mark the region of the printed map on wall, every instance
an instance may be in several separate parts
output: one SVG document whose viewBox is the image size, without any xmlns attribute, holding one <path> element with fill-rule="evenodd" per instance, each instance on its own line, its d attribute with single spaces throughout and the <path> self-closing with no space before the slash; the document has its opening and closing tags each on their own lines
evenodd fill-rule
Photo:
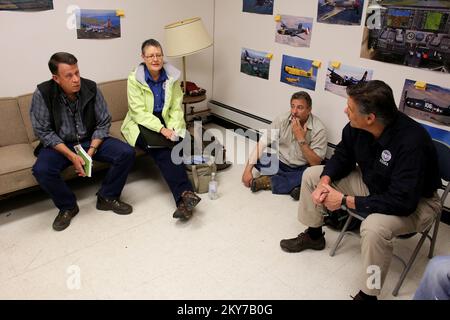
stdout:
<svg viewBox="0 0 450 320">
<path fill-rule="evenodd" d="M 287 15 L 280 15 L 276 26 L 276 30 L 275 41 L 278 43 L 285 44 L 297 47 L 310 47 L 310 43 L 312 34 L 313 18 L 298 17 Z"/>
<path fill-rule="evenodd" d="M 311 60 L 293 57 L 291 56 L 283 55 L 281 70 L 281 77 L 280 81 L 287 84 L 294 86 L 305 88 L 314 91 L 316 86 L 317 74 L 317 68 L 313 67 L 313 61 Z"/>
<path fill-rule="evenodd" d="M 365 82 L 371 80 L 373 72 L 374 71 L 363 68 L 350 66 L 341 64 L 338 69 L 333 67 L 331 62 L 330 62 L 327 69 L 327 76 L 325 84 L 325 90 L 346 98 L 347 96 L 346 90 L 347 86 L 357 84 L 361 82 Z"/>
<path fill-rule="evenodd" d="M 416 81 L 407 79 L 404 86 L 399 106 L 399 110 L 412 117 L 439 125 L 440 128 L 424 125 L 433 137 L 438 140 L 446 139 L 446 143 L 450 145 L 450 89 L 431 84 L 427 84 L 425 90 L 421 89 L 417 89 L 415 85 Z"/>
<path fill-rule="evenodd" d="M 273 14 L 273 10 L 274 0 L 243 0 L 243 12 L 254 13 L 262 14 L 271 15 Z"/>
<path fill-rule="evenodd" d="M 450 69 L 450 0 L 380 0 L 373 6 L 368 6 L 367 17 L 361 49 L 361 57 L 384 62 L 449 73 Z"/>
<path fill-rule="evenodd" d="M 81 9 L 77 15 L 77 39 L 105 39 L 118 38 L 121 36 L 121 32 L 120 17 L 117 16 L 115 10 L 95 10 Z"/>
<path fill-rule="evenodd" d="M 364 7 L 364 0 L 318 0 L 318 10 L 317 21 L 323 23 L 335 24 L 348 25 L 360 25 L 361 23 L 362 12 Z"/>
<path fill-rule="evenodd" d="M 35 1 L 27 0 L 0 0 L 0 10 L 23 11 L 36 11 L 53 10 L 53 0 L 33 0 Z"/>
<path fill-rule="evenodd" d="M 257 51 L 250 49 L 242 48 L 241 53 L 241 66 L 240 71 L 251 76 L 255 76 L 260 78 L 267 79 L 269 78 L 270 60 L 268 57 L 269 54 L 266 52 Z"/>
</svg>

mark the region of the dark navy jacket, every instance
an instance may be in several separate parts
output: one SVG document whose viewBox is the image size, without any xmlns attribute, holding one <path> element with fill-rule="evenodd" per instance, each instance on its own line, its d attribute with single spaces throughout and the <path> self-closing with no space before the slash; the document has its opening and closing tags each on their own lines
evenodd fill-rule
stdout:
<svg viewBox="0 0 450 320">
<path fill-rule="evenodd" d="M 362 172 L 363 180 L 369 189 L 370 195 L 365 197 L 355 196 L 356 211 L 364 214 L 379 213 L 406 216 L 414 212 L 421 197 L 430 198 L 441 184 L 436 151 L 433 143 L 427 131 L 418 123 L 404 114 L 399 112 L 394 122 L 387 126 L 377 141 L 368 131 L 352 128 L 348 123 L 344 128 L 342 134 L 342 140 L 337 146 L 334 154 L 326 164 L 321 176 L 328 175 L 332 181 L 338 180 L 348 175 L 358 165 Z"/>
</svg>

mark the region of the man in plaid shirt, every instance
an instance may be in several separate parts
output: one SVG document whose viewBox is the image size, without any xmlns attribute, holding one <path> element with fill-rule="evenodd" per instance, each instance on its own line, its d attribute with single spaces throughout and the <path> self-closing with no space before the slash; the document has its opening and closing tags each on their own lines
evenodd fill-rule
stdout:
<svg viewBox="0 0 450 320">
<path fill-rule="evenodd" d="M 125 143 L 108 135 L 111 122 L 111 117 L 109 113 L 103 96 L 95 82 L 80 77 L 76 57 L 69 53 L 60 52 L 54 54 L 50 59 L 48 64 L 53 78 L 38 85 L 32 99 L 30 116 L 34 132 L 41 142 L 35 150 L 37 160 L 33 167 L 33 174 L 40 185 L 50 196 L 58 209 L 60 210 L 53 224 L 53 229 L 57 231 L 63 230 L 69 226 L 71 220 L 79 211 L 75 195 L 69 188 L 60 175 L 61 171 L 72 165 L 79 176 L 86 176 L 83 166 L 85 161 L 74 151 L 74 146 L 79 145 L 95 160 L 112 164 L 97 194 L 97 210 L 111 210 L 118 214 L 129 214 L 133 211 L 131 206 L 119 200 L 123 188 L 129 171 L 134 163 L 135 154 L 134 149 Z"/>
</svg>

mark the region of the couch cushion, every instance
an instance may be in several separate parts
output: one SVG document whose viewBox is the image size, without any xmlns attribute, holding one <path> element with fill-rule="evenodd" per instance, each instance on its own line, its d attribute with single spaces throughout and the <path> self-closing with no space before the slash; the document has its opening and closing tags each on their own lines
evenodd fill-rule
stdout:
<svg viewBox="0 0 450 320">
<path fill-rule="evenodd" d="M 125 79 L 123 80 L 118 80 L 100 83 L 98 85 L 107 103 L 110 112 L 112 117 L 112 121 L 118 121 L 124 119 L 128 110 L 127 93 L 127 80 Z"/>
<path fill-rule="evenodd" d="M 0 114 L 1 118 L 0 133 L 0 147 L 24 143 L 28 143 L 27 133 L 26 133 L 23 120 L 21 114 L 19 110 L 18 103 L 16 98 L 0 98 Z"/>
<path fill-rule="evenodd" d="M 123 122 L 124 121 L 114 121 L 111 123 L 110 132 L 109 130 L 110 136 L 111 136 L 127 143 L 121 132 L 121 126 Z"/>
<path fill-rule="evenodd" d="M 0 163 L 2 164 L 0 167 L 0 186 L 1 194 L 4 194 L 32 186 L 37 185 L 37 183 L 32 174 L 31 169 L 36 159 L 33 154 L 33 148 L 28 144 L 19 144 L 8 146 L 0 147 Z"/>
<path fill-rule="evenodd" d="M 30 111 L 32 98 L 33 94 L 29 94 L 25 95 L 22 95 L 17 98 L 21 115 L 25 126 L 26 133 L 28 137 L 29 142 L 33 142 L 38 140 L 38 139 L 34 134 L 30 118 Z"/>
<path fill-rule="evenodd" d="M 33 165 L 36 159 L 33 153 L 33 149 L 30 144 L 26 143 L 27 144 L 19 144 L 1 147 L 0 148 L 0 164 L 1 162 L 0 171 L 0 175 L 10 172 L 21 170 L 25 168 L 31 168 Z"/>
</svg>

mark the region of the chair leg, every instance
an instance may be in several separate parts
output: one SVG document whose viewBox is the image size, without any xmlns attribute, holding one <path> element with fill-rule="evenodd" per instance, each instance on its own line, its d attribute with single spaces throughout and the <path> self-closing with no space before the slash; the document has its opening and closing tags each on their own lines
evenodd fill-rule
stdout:
<svg viewBox="0 0 450 320">
<path fill-rule="evenodd" d="M 418 243 L 416 247 L 407 264 L 403 270 L 397 283 L 392 293 L 393 296 L 397 296 L 400 288 L 402 285 L 405 278 L 412 266 L 416 258 L 418 253 L 422 246 L 425 240 L 430 229 L 427 229 L 427 230 L 423 232 L 421 238 Z"/>
<path fill-rule="evenodd" d="M 430 248 L 428 256 L 429 260 L 430 259 L 433 257 L 435 245 L 436 243 L 439 226 L 439 225 L 441 218 L 441 212 L 439 212 L 436 218 L 435 225 L 434 223 L 433 235 L 431 239 Z"/>
<path fill-rule="evenodd" d="M 330 256 L 334 256 L 338 246 L 342 240 L 347 230 L 350 223 L 353 218 L 351 215 L 349 215 L 346 222 L 337 239 L 330 252 Z"/>
</svg>

